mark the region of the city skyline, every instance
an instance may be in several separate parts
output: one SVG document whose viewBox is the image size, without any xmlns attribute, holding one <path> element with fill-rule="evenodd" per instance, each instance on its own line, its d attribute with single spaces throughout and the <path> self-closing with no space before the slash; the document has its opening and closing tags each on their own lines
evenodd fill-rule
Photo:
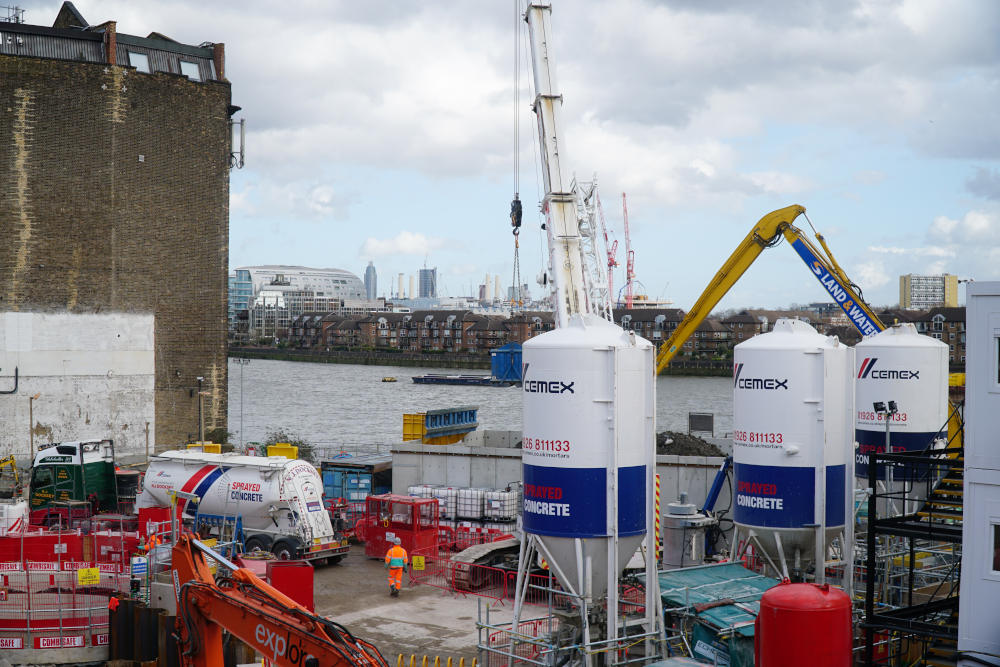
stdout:
<svg viewBox="0 0 1000 667">
<path fill-rule="evenodd" d="M 1000 111 L 995 104 L 1000 56 L 1000 4 L 980 0 L 786 3 L 712 3 L 581 0 L 552 6 L 553 53 L 563 105 L 563 146 L 571 170 L 586 181 L 597 173 L 605 214 L 619 242 L 618 262 L 623 265 L 621 193 L 627 191 L 636 271 L 643 293 L 688 308 L 756 220 L 773 209 L 801 203 L 847 272 L 873 304 L 896 302 L 897 275 L 945 273 L 980 280 L 1000 278 Z M 531 284 L 547 259 L 537 206 L 540 196 L 527 58 L 514 76 L 515 29 L 524 23 L 509 6 L 481 1 L 456 5 L 339 3 L 280 12 L 253 0 L 236 6 L 109 0 L 85 14 L 116 19 L 134 35 L 157 31 L 185 43 L 199 43 L 207 36 L 227 42 L 227 72 L 247 123 L 246 167 L 232 173 L 230 266 L 271 262 L 363 268 L 369 259 L 390 269 L 416 267 L 428 253 L 440 268 L 439 292 L 461 293 L 486 273 L 512 276 L 514 245 L 508 221 L 509 202 L 517 190 L 526 210 L 520 241 L 520 270 Z M 824 297 L 788 247 L 767 251 L 720 305 L 808 302 Z M 273 50 L 259 48 L 260 34 L 297 45 L 309 66 L 296 66 Z M 57 3 L 29 3 L 27 21 L 51 17 Z M 616 293 L 623 281 L 621 266 L 615 276 Z"/>
</svg>

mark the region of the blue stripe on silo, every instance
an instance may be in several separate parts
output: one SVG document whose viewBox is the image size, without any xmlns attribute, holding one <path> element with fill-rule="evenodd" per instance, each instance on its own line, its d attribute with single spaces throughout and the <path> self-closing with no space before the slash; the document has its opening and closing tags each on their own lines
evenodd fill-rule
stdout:
<svg viewBox="0 0 1000 667">
<path fill-rule="evenodd" d="M 841 464 L 836 466 L 828 466 L 826 470 L 826 496 L 827 500 L 826 513 L 826 526 L 839 526 L 844 525 L 845 515 L 845 482 L 846 466 Z"/>
<path fill-rule="evenodd" d="M 777 528 L 799 528 L 814 523 L 815 469 L 811 467 L 787 467 L 734 464 L 736 490 L 734 520 L 744 525 Z M 845 465 L 827 466 L 826 473 L 826 525 L 831 526 L 843 525 L 845 513 Z"/>
<path fill-rule="evenodd" d="M 744 525 L 779 528 L 798 528 L 814 521 L 814 467 L 788 467 L 766 466 L 736 463 L 734 467 L 735 492 L 733 517 L 735 521 Z"/>
<path fill-rule="evenodd" d="M 885 430 L 856 429 L 855 437 L 858 447 L 855 456 L 854 474 L 858 477 L 867 478 L 868 474 L 869 454 L 873 451 L 880 453 L 885 452 Z M 890 440 L 894 453 L 918 451 L 922 450 L 929 446 L 935 438 L 945 436 L 940 432 L 897 433 L 890 431 Z M 919 477 L 926 476 L 927 467 L 910 466 L 911 473 L 907 476 L 905 470 L 894 471 L 894 480 L 912 479 L 915 475 Z M 879 471 L 878 480 L 885 480 L 885 472 L 884 468 Z"/>
<path fill-rule="evenodd" d="M 607 536 L 606 493 L 606 470 L 602 468 L 558 468 L 523 464 L 524 479 L 523 518 L 524 529 L 528 532 L 548 536 L 582 538 Z"/>
<path fill-rule="evenodd" d="M 620 467 L 618 472 L 619 486 L 619 536 L 627 536 L 643 534 L 646 528 L 646 466 Z"/>
</svg>

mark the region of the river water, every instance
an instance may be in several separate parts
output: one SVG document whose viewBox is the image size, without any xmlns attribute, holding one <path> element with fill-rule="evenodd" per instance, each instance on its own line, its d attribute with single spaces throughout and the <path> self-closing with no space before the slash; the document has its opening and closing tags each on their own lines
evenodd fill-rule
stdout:
<svg viewBox="0 0 1000 667">
<path fill-rule="evenodd" d="M 232 443 L 262 442 L 277 432 L 324 449 L 366 450 L 401 442 L 402 414 L 467 405 L 478 405 L 479 429 L 500 430 L 521 430 L 521 392 L 519 387 L 496 387 L 424 385 L 413 384 L 410 377 L 427 373 L 456 374 L 456 369 L 351 365 L 261 360 L 246 360 L 229 360 L 229 429 Z M 715 435 L 721 437 L 732 430 L 732 382 L 729 378 L 660 376 L 657 380 L 656 429 L 686 432 L 688 412 L 706 412 L 715 414 Z M 381 382 L 384 376 L 395 376 L 399 381 L 392 383 Z"/>
</svg>

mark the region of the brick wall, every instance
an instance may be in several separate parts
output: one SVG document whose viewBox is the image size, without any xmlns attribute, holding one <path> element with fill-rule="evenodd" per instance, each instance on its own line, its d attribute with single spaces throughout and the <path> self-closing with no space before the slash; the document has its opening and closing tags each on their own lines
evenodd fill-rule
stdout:
<svg viewBox="0 0 1000 667">
<path fill-rule="evenodd" d="M 141 74 L 124 67 L 0 55 L 0 311 L 153 313 L 155 320 L 155 443 L 160 450 L 197 436 L 198 415 L 197 376 L 204 376 L 205 430 L 227 425 L 227 361 L 226 356 L 229 182 L 228 82 L 196 83 L 172 74 Z"/>
</svg>

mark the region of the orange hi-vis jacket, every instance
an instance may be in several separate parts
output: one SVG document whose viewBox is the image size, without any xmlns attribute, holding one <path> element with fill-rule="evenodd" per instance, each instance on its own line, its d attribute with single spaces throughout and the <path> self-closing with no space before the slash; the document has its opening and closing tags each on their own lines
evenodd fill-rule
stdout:
<svg viewBox="0 0 1000 667">
<path fill-rule="evenodd" d="M 401 568 L 408 564 L 408 556 L 406 550 L 399 545 L 395 545 L 390 548 L 385 557 L 385 563 L 391 568 Z"/>
</svg>

